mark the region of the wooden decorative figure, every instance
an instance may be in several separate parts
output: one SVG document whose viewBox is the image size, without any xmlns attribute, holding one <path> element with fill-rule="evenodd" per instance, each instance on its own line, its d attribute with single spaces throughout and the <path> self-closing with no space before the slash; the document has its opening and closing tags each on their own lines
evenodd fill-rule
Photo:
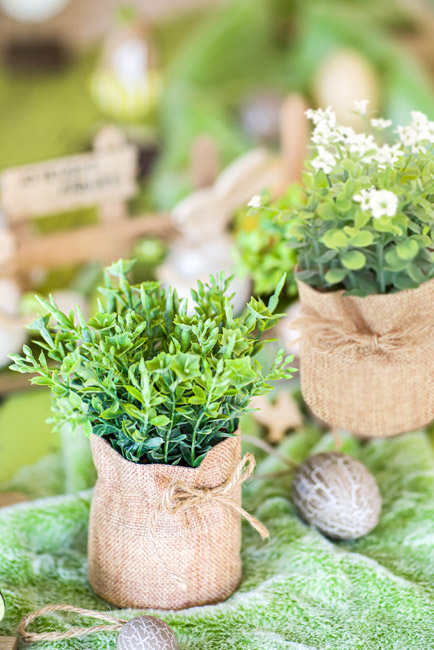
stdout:
<svg viewBox="0 0 434 650">
<path fill-rule="evenodd" d="M 302 426 L 303 420 L 299 409 L 296 403 L 288 391 L 280 391 L 274 403 L 266 396 L 259 396 L 252 399 L 250 404 L 251 408 L 258 409 L 252 413 L 254 418 L 268 429 L 268 440 L 273 443 L 278 443 L 283 440 L 285 432 L 291 429 L 296 429 Z"/>
<path fill-rule="evenodd" d="M 114 127 L 106 127 L 95 137 L 94 152 L 81 154 L 46 162 L 8 169 L 1 176 L 2 203 L 6 216 L 10 233 L 14 234 L 16 250 L 0 261 L 0 276 L 22 278 L 36 268 L 48 269 L 70 264 L 77 264 L 95 260 L 105 262 L 128 252 L 136 238 L 149 234 L 157 234 L 164 238 L 170 236 L 172 229 L 165 215 L 146 215 L 128 218 L 126 201 L 136 193 L 137 149 L 126 142 L 122 133 Z M 37 237 L 31 230 L 31 217 L 94 205 L 99 207 L 100 223 L 94 226 Z"/>
<path fill-rule="evenodd" d="M 167 258 L 158 271 L 158 277 L 166 285 L 175 285 L 181 297 L 189 296 L 191 288 L 198 278 L 205 282 L 211 274 L 222 270 L 231 273 L 233 268 L 232 253 L 232 240 L 228 232 L 228 226 L 236 209 L 244 205 L 257 193 L 267 188 L 275 196 L 283 192 L 289 183 L 299 178 L 305 156 L 308 135 L 304 111 L 306 107 L 304 100 L 299 95 L 290 95 L 281 106 L 280 120 L 282 155 L 277 157 L 261 147 L 243 155 L 226 168 L 209 187 L 204 187 L 203 177 L 198 170 L 207 169 L 206 179 L 211 181 L 209 170 L 216 165 L 217 153 L 212 153 L 209 141 L 194 147 L 192 170 L 193 178 L 198 180 L 198 188 L 175 207 L 172 213 L 172 221 L 181 236 L 175 243 Z M 242 310 L 250 294 L 250 284 L 247 279 L 237 277 L 233 285 L 235 310 Z"/>
<path fill-rule="evenodd" d="M 144 215 L 129 219 L 126 201 L 136 193 L 137 149 L 127 142 L 121 131 L 114 127 L 106 127 L 97 134 L 94 141 L 94 151 L 45 162 L 7 169 L 0 176 L 4 221 L 0 226 L 0 365 L 7 362 L 7 354 L 20 349 L 26 335 L 25 324 L 18 311 L 21 294 L 32 287 L 32 274 L 39 269 L 47 269 L 93 261 L 110 262 L 130 252 L 135 240 L 147 234 L 157 234 L 164 238 L 169 237 L 173 230 L 166 215 Z M 99 207 L 99 224 L 46 235 L 37 235 L 32 229 L 32 218 L 94 205 Z"/>
<path fill-rule="evenodd" d="M 179 203 L 172 212 L 172 220 L 181 236 L 174 244 L 166 260 L 158 270 L 158 277 L 166 285 L 175 285 L 180 297 L 188 297 L 198 278 L 203 281 L 207 281 L 210 275 L 224 270 L 228 275 L 233 272 L 232 239 L 226 229 L 235 210 L 245 203 L 267 182 L 273 182 L 278 168 L 274 159 L 265 150 L 257 149 L 246 154 L 237 160 L 222 173 L 210 187 L 198 189 Z M 241 311 L 250 297 L 250 281 L 246 278 L 236 277 L 233 286 L 235 311 Z M 200 166 L 197 157 L 194 162 L 196 169 Z"/>
</svg>

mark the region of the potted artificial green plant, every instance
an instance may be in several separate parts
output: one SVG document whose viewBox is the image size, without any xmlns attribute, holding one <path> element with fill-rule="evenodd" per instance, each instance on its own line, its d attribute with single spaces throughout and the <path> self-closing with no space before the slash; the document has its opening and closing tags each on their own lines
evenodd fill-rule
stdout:
<svg viewBox="0 0 434 650">
<path fill-rule="evenodd" d="M 236 587 L 240 578 L 241 513 L 263 533 L 259 523 L 241 509 L 241 483 L 253 468 L 250 456 L 241 460 L 239 418 L 249 407 L 250 397 L 268 392 L 271 381 L 290 377 L 289 359 L 279 352 L 269 372 L 263 373 L 259 363 L 252 358 L 264 344 L 258 338 L 280 318 L 274 314 L 284 277 L 267 305 L 252 298 L 243 317 L 233 318 L 225 277 L 211 278 L 209 285 L 198 284 L 198 290 L 192 292 L 194 312 L 191 316 L 186 301 L 179 301 L 176 293 L 152 282 L 132 287 L 126 277 L 133 263 L 121 260 L 106 271 L 104 288 L 105 304 L 99 303 L 99 312 L 86 322 L 77 307 L 77 315 L 61 313 L 54 302 L 41 301 L 48 313 L 30 326 L 40 332 L 42 351 L 38 357 L 25 345 L 24 356 L 12 355 L 14 370 L 39 374 L 31 382 L 52 388 L 54 421 L 58 427 L 67 422 L 89 434 L 98 477 L 90 515 L 89 552 L 89 579 L 96 592 L 117 606 L 176 609 L 225 599 Z"/>
<path fill-rule="evenodd" d="M 307 112 L 314 123 L 312 139 L 316 151 L 304 176 L 305 201 L 290 213 L 290 246 L 297 249 L 298 263 L 296 275 L 303 312 L 297 326 L 302 332 L 300 345 L 302 395 L 316 415 L 331 424 L 363 435 L 386 436 L 414 429 L 431 421 L 434 416 L 434 367 L 429 356 L 434 342 L 433 316 L 434 286 L 434 155 L 432 149 L 434 126 L 423 114 L 413 112 L 410 125 L 398 128 L 391 144 L 382 143 L 391 126 L 391 120 L 369 119 L 365 100 L 356 104 L 364 119 L 365 133 L 355 133 L 352 128 L 339 126 L 331 109 Z"/>
</svg>

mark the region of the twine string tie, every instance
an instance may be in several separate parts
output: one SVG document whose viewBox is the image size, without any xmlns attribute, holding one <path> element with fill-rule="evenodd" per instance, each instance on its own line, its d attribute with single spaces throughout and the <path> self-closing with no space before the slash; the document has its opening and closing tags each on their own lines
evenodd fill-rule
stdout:
<svg viewBox="0 0 434 650">
<path fill-rule="evenodd" d="M 220 485 L 212 488 L 200 488 L 191 486 L 181 482 L 175 482 L 170 484 L 163 493 L 159 507 L 155 511 L 150 521 L 149 532 L 151 542 L 154 553 L 159 563 L 175 581 L 179 583 L 181 589 L 186 590 L 188 586 L 184 579 L 171 569 L 159 552 L 156 537 L 156 532 L 158 521 L 163 514 L 175 515 L 195 507 L 211 503 L 219 504 L 236 512 L 250 524 L 260 535 L 263 540 L 269 538 L 269 531 L 263 524 L 240 505 L 235 494 L 236 490 L 251 477 L 256 464 L 253 454 L 247 452 L 227 480 Z"/>
<path fill-rule="evenodd" d="M 315 350 L 324 354 L 332 354 L 339 351 L 367 349 L 369 352 L 390 354 L 398 350 L 410 352 L 420 346 L 421 339 L 425 338 L 433 333 L 434 325 L 431 320 L 418 324 L 390 330 L 381 334 L 371 331 L 367 328 L 364 330 L 348 327 L 341 321 L 323 318 L 317 311 L 310 307 L 303 305 L 301 316 L 290 325 L 290 329 L 299 329 Z"/>
</svg>

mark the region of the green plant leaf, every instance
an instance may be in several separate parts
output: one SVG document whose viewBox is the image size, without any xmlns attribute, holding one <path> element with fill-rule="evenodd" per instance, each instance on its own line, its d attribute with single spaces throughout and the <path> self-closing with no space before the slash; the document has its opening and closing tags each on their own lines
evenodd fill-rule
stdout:
<svg viewBox="0 0 434 650">
<path fill-rule="evenodd" d="M 419 246 L 417 242 L 413 239 L 408 239 L 397 244 L 396 249 L 397 255 L 403 260 L 410 260 L 414 258 L 418 254 L 419 250 Z"/>
<path fill-rule="evenodd" d="M 336 269 L 330 269 L 325 275 L 325 280 L 330 284 L 337 284 L 341 283 L 346 276 L 347 276 L 348 272 L 346 269 L 340 269 L 334 268 Z"/>
<path fill-rule="evenodd" d="M 324 234 L 322 241 L 328 248 L 335 249 L 345 248 L 349 244 L 349 239 L 347 235 L 341 230 L 336 229 L 332 229 Z"/>
<path fill-rule="evenodd" d="M 349 245 L 356 247 L 366 247 L 372 244 L 374 240 L 374 236 L 371 232 L 367 230 L 362 230 L 350 237 Z"/>
<path fill-rule="evenodd" d="M 395 248 L 388 251 L 385 256 L 385 260 L 388 266 L 391 270 L 395 272 L 399 272 L 406 268 L 409 262 L 400 258 L 397 253 Z"/>
<path fill-rule="evenodd" d="M 342 263 L 347 269 L 352 270 L 360 270 L 365 266 L 366 262 L 366 258 L 364 254 L 358 251 L 351 250 L 343 253 L 340 256 Z"/>
</svg>

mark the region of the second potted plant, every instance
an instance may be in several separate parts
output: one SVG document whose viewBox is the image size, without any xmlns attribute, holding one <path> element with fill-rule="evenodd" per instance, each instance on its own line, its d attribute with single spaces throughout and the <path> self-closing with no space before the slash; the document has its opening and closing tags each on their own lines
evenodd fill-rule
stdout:
<svg viewBox="0 0 434 650">
<path fill-rule="evenodd" d="M 307 112 L 314 123 L 312 141 L 316 151 L 304 176 L 305 201 L 289 215 L 292 250 L 296 247 L 298 260 L 296 276 L 303 311 L 296 328 L 301 330 L 300 350 L 302 394 L 315 414 L 332 425 L 368 436 L 390 436 L 425 425 L 434 418 L 434 367 L 430 356 L 434 347 L 434 205 L 434 153 L 434 125 L 424 114 L 413 112 L 409 126 L 398 127 L 393 144 L 385 143 L 383 133 L 392 126 L 390 121 L 378 118 L 369 119 L 366 100 L 355 104 L 365 123 L 365 133 L 355 133 L 352 128 L 338 125 L 332 109 Z"/>
<path fill-rule="evenodd" d="M 284 278 L 267 305 L 252 298 L 243 317 L 234 318 L 226 291 L 229 283 L 222 276 L 211 278 L 209 286 L 200 284 L 193 293 L 194 312 L 191 316 L 186 301 L 179 301 L 176 292 L 151 282 L 131 287 L 127 277 L 133 263 L 120 261 L 107 270 L 102 291 L 106 298 L 96 315 L 87 321 L 78 313 L 63 314 L 53 302 L 41 301 L 49 313 L 30 326 L 40 332 L 42 352 L 37 356 L 25 345 L 24 356 L 12 355 L 14 371 L 38 373 L 33 383 L 49 386 L 53 393 L 54 422 L 58 427 L 67 422 L 89 434 L 98 478 L 91 509 L 89 540 L 89 579 L 97 594 L 120 607 L 176 609 L 224 600 L 236 587 L 240 579 L 241 515 L 266 537 L 266 529 L 241 508 L 241 484 L 253 469 L 253 459 L 249 454 L 241 460 L 239 418 L 249 407 L 250 398 L 270 391 L 270 381 L 291 377 L 290 359 L 278 354 L 271 369 L 264 374 L 254 356 L 263 345 L 259 336 L 280 318 L 274 314 Z"/>
</svg>

